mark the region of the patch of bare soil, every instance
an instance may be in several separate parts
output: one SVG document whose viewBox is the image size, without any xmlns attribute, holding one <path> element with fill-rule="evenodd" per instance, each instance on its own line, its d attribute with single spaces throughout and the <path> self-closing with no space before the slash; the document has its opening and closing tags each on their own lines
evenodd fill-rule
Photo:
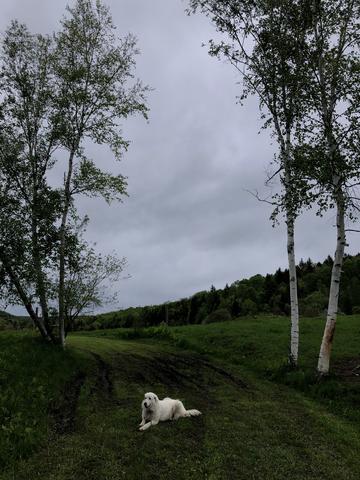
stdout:
<svg viewBox="0 0 360 480">
<path fill-rule="evenodd" d="M 117 369 L 121 376 L 129 381 L 134 382 L 148 384 L 161 384 L 173 387 L 185 387 L 202 389 L 208 385 L 216 384 L 220 377 L 224 378 L 232 383 L 237 387 L 243 388 L 247 388 L 246 384 L 243 380 L 229 372 L 203 359 L 199 356 L 186 354 L 182 355 L 169 354 L 155 355 L 154 357 L 145 359 L 141 356 L 130 354 L 126 354 L 117 357 Z"/>
<path fill-rule="evenodd" d="M 99 392 L 102 396 L 109 399 L 113 397 L 113 384 L 111 374 L 112 367 L 107 363 L 104 360 L 101 356 L 97 354 L 92 352 L 92 354 L 96 361 L 98 371 L 95 385 L 91 393 Z"/>
<path fill-rule="evenodd" d="M 346 381 L 355 383 L 360 382 L 360 357 L 354 357 L 350 358 L 344 359 L 335 363 L 333 367 L 333 371 L 335 375 Z"/>
<path fill-rule="evenodd" d="M 237 386 L 243 388 L 248 388 L 248 386 L 243 380 L 222 368 L 215 365 L 199 357 L 194 358 L 195 363 L 203 368 L 211 370 L 217 374 L 225 378 L 230 381 Z M 176 356 L 177 360 L 181 362 L 186 363 L 187 359 L 186 357 Z"/>
<path fill-rule="evenodd" d="M 78 372 L 71 380 L 65 384 L 64 390 L 60 398 L 50 406 L 50 414 L 54 421 L 53 430 L 58 434 L 65 434 L 73 432 L 75 429 L 75 423 L 77 406 L 81 388 L 85 381 L 86 375 L 82 372 Z"/>
</svg>

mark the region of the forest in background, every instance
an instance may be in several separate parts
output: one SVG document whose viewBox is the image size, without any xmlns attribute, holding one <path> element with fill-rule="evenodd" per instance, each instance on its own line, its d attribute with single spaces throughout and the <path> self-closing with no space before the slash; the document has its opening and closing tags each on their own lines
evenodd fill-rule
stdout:
<svg viewBox="0 0 360 480">
<path fill-rule="evenodd" d="M 253 316 L 259 314 L 268 314 L 290 316 L 288 270 L 278 268 L 274 274 L 262 275 L 258 274 L 250 278 L 236 281 L 230 285 L 226 284 L 223 289 L 217 289 L 212 285 L 208 291 L 201 291 L 196 293 L 191 297 L 161 304 L 141 307 L 132 307 L 122 310 L 103 314 L 85 315 L 78 318 L 73 326 L 73 330 L 88 330 L 123 327 L 128 328 L 133 327 L 138 328 L 158 325 L 164 323 L 170 325 L 199 324 L 225 321 L 244 316 Z M 329 255 L 324 262 L 314 262 L 310 259 L 300 261 L 297 267 L 299 293 L 300 313 L 304 316 L 310 317 L 326 314 L 330 279 L 333 260 Z M 339 314 L 360 314 L 360 253 L 354 256 L 346 255 L 343 267 L 342 281 L 343 285 L 339 301 Z M 18 329 L 29 327 L 31 321 L 26 317 L 14 316 L 0 310 L 0 329 L 11 328 Z"/>
<path fill-rule="evenodd" d="M 225 321 L 242 316 L 262 314 L 268 314 L 290 316 L 288 270 L 279 268 L 274 274 L 256 275 L 250 278 L 236 281 L 230 285 L 226 284 L 223 289 L 217 289 L 213 286 L 207 291 L 201 291 L 188 298 L 156 305 L 140 307 L 133 307 L 110 313 L 80 317 L 74 325 L 74 330 L 89 330 L 105 328 L 132 327 L 138 328 L 158 325 L 164 322 L 170 325 L 198 324 Z M 300 261 L 297 267 L 300 310 L 301 315 L 308 317 L 322 315 L 326 315 L 329 287 L 333 260 L 329 255 L 324 262 L 314 263 L 311 259 Z M 354 256 L 346 255 L 343 266 L 341 295 L 339 301 L 339 313 L 348 314 L 360 313 L 360 253 Z"/>
</svg>

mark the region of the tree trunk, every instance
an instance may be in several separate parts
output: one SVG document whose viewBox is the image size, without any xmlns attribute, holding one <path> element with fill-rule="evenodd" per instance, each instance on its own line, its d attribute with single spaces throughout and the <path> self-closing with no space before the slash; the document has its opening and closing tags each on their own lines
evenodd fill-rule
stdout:
<svg viewBox="0 0 360 480">
<path fill-rule="evenodd" d="M 285 177 L 284 181 L 285 191 L 286 224 L 287 228 L 287 250 L 288 256 L 289 278 L 290 302 L 291 319 L 290 344 L 289 363 L 293 366 L 298 366 L 299 335 L 299 313 L 298 302 L 297 277 L 295 255 L 295 237 L 294 233 L 295 229 L 295 225 L 292 202 L 291 181 L 290 171 L 291 167 L 291 143 L 290 130 L 288 129 L 286 134 L 285 153 L 284 163 Z"/>
<path fill-rule="evenodd" d="M 35 312 L 29 299 L 10 263 L 7 258 L 5 253 L 0 249 L 0 259 L 4 266 L 6 271 L 15 287 L 18 294 L 30 317 L 40 332 L 43 338 L 50 342 L 53 342 L 53 340 L 40 320 Z"/>
<path fill-rule="evenodd" d="M 297 281 L 297 277 L 295 257 L 294 228 L 294 221 L 292 216 L 288 211 L 286 215 L 287 233 L 287 248 L 288 254 L 289 276 L 290 301 L 291 313 L 291 323 L 290 346 L 289 363 L 294 366 L 297 366 L 298 362 L 299 336 L 299 317 L 298 302 Z"/>
<path fill-rule="evenodd" d="M 70 189 L 75 151 L 74 150 L 70 152 L 67 177 L 65 184 L 65 190 L 64 192 L 65 200 L 60 231 L 59 267 L 59 285 L 58 296 L 59 294 L 58 302 L 59 310 L 58 314 L 59 320 L 59 337 L 60 343 L 63 348 L 65 347 L 65 301 L 64 297 L 65 293 L 65 236 L 67 221 L 71 198 Z"/>
<path fill-rule="evenodd" d="M 341 191 L 337 197 L 337 242 L 331 278 L 330 290 L 326 324 L 323 336 L 320 350 L 317 370 L 319 375 L 322 376 L 329 374 L 330 359 L 335 328 L 338 310 L 338 302 L 343 259 L 346 242 L 345 227 L 345 209 L 343 193 Z"/>
<path fill-rule="evenodd" d="M 37 287 L 40 303 L 41 308 L 44 327 L 54 343 L 55 343 L 55 339 L 52 333 L 52 330 L 49 324 L 49 318 L 47 305 L 46 292 L 44 281 L 44 277 L 41 264 L 39 248 L 37 225 L 36 212 L 37 204 L 37 200 L 38 199 L 34 198 L 34 203 L 32 217 L 32 232 L 33 254 L 33 258 L 36 274 Z"/>
<path fill-rule="evenodd" d="M 59 333 L 59 339 L 60 343 L 63 348 L 65 347 L 65 341 L 64 302 L 65 280 L 65 229 L 67 218 L 67 211 L 63 213 L 60 235 L 59 265 L 59 272 L 58 309 Z"/>
</svg>

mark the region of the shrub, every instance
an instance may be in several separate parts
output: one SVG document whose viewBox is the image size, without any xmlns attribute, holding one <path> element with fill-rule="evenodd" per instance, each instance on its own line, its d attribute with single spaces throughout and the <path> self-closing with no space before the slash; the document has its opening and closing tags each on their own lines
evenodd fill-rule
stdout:
<svg viewBox="0 0 360 480">
<path fill-rule="evenodd" d="M 241 307 L 241 315 L 254 315 L 258 312 L 258 308 L 255 302 L 252 300 L 248 298 L 247 298 L 242 302 Z"/>
<path fill-rule="evenodd" d="M 129 329 L 119 330 L 118 335 L 121 339 L 125 339 L 132 340 L 130 339 L 149 338 L 157 338 L 167 340 L 174 340 L 174 336 L 171 330 L 167 325 L 163 323 L 159 326 L 155 327 L 139 328 L 133 328 Z"/>
<path fill-rule="evenodd" d="M 102 323 L 98 320 L 95 321 L 88 326 L 88 329 L 91 330 L 98 330 L 102 328 Z"/>
<path fill-rule="evenodd" d="M 302 315 L 311 317 L 321 315 L 327 305 L 328 299 L 327 295 L 321 292 L 314 292 L 307 296 L 304 300 L 300 302 L 300 312 Z"/>
<path fill-rule="evenodd" d="M 220 308 L 209 314 L 201 323 L 206 324 L 218 322 L 222 322 L 231 320 L 231 316 L 228 310 L 224 308 Z"/>
</svg>

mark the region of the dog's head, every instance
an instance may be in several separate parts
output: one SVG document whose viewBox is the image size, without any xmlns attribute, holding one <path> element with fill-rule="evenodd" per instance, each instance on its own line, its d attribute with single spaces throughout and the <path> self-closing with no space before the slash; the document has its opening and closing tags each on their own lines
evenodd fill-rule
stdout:
<svg viewBox="0 0 360 480">
<path fill-rule="evenodd" d="M 143 403 L 142 401 L 142 405 L 145 409 L 149 410 L 153 410 L 159 400 L 156 394 L 155 394 L 151 392 L 147 392 L 149 393 L 145 393 Z"/>
</svg>

